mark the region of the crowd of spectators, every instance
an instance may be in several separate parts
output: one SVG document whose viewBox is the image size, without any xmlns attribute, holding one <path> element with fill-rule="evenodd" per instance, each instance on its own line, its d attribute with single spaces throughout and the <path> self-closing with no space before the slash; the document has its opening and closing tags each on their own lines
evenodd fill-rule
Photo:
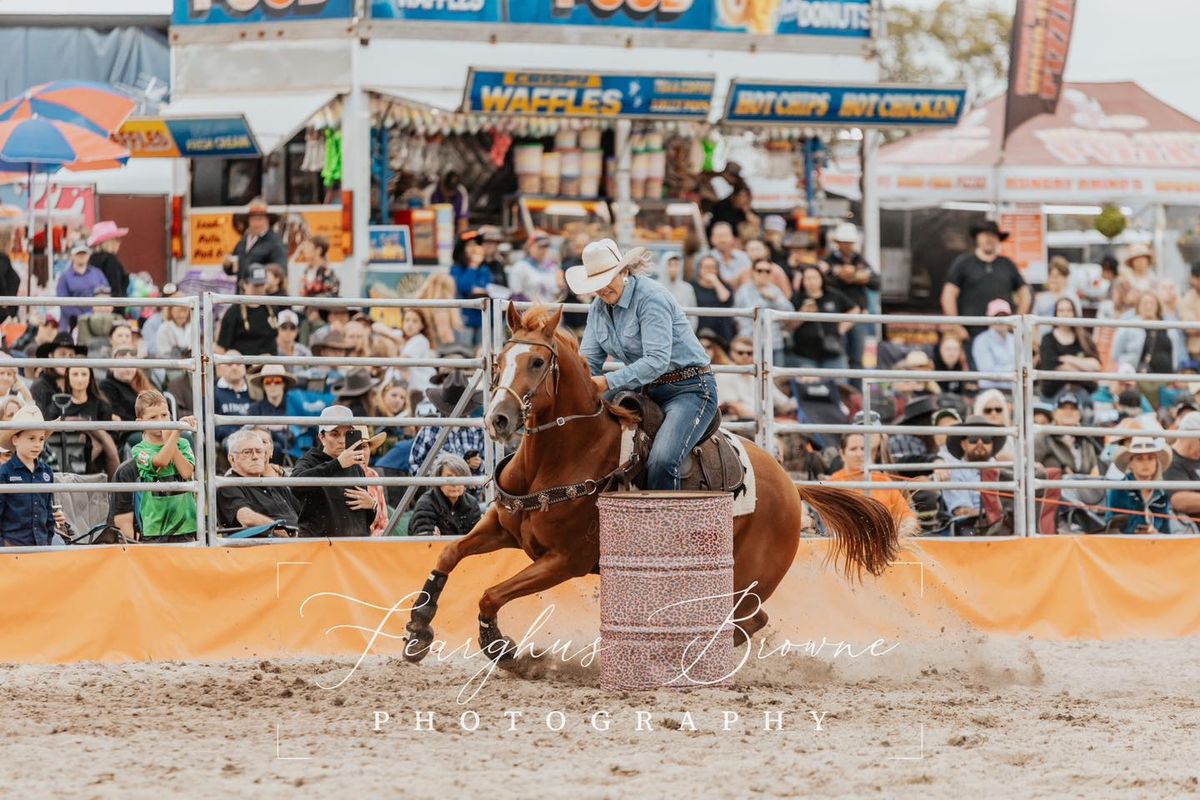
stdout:
<svg viewBox="0 0 1200 800">
<path fill-rule="evenodd" d="M 241 478 L 345 478 L 341 486 L 225 486 L 218 491 L 218 527 L 227 532 L 258 527 L 273 535 L 368 536 L 396 533 L 462 535 L 480 516 L 480 489 L 452 482 L 416 493 L 350 484 L 362 478 L 417 475 L 463 479 L 484 474 L 486 443 L 481 427 L 441 426 L 438 418 L 481 413 L 481 392 L 472 370 L 439 367 L 439 359 L 480 356 L 483 322 L 479 310 L 406 308 L 392 327 L 365 308 L 272 305 L 255 299 L 287 294 L 288 274 L 278 260 L 283 247 L 269 227 L 265 207 L 251 205 L 247 233 L 225 266 L 248 301 L 219 310 L 214 351 L 225 356 L 412 358 L 432 363 L 404 368 L 222 363 L 215 367 L 214 410 L 225 417 L 313 417 L 312 425 L 243 425 L 228 419 L 214 427 L 219 471 Z M 990 222 L 970 229 L 974 247 L 950 265 L 941 301 L 944 314 L 997 318 L 992 326 L 937 325 L 937 340 L 926 345 L 878 344 L 876 364 L 899 371 L 1012 373 L 1021 357 L 1009 319 L 1030 311 L 1049 318 L 1032 341 L 1036 368 L 1065 374 L 1037 381 L 1034 418 L 1041 425 L 1110 427 L 1107 437 L 1039 432 L 1032 448 L 1040 476 L 1101 478 L 1114 485 L 1044 492 L 1038 529 L 1048 531 L 1184 531 L 1200 518 L 1200 492 L 1126 489 L 1128 480 L 1200 479 L 1200 440 L 1163 441 L 1163 429 L 1200 431 L 1200 382 L 1149 383 L 1140 374 L 1200 371 L 1200 337 L 1189 331 L 1074 326 L 1078 318 L 1200 321 L 1200 268 L 1185 293 L 1156 275 L 1150 252 L 1135 247 L 1122 263 L 1107 260 L 1102 295 L 1086 309 L 1065 259 L 1055 258 L 1037 295 L 999 248 L 1005 233 Z M 103 370 L 81 367 L 21 368 L 22 357 L 188 357 L 198 325 L 187 307 L 120 308 L 129 281 L 117 256 L 124 229 L 102 222 L 87 243 L 75 245 L 57 282 L 60 296 L 94 298 L 95 305 L 30 316 L 25 332 L 0 354 L 0 419 L 36 412 L 42 420 L 183 420 L 190 431 L 111 432 L 103 429 L 45 434 L 33 463 L 20 459 L 30 481 L 42 467 L 56 475 L 101 475 L 113 481 L 156 482 L 191 479 L 202 429 L 188 371 L 125 367 Z M 1011 479 L 1018 441 L 1006 433 L 960 435 L 954 427 L 1013 426 L 1013 381 L 989 377 L 873 381 L 866 408 L 862 381 L 807 377 L 770 382 L 774 415 L 785 421 L 945 427 L 945 434 L 781 435 L 776 451 L 795 477 L 894 484 L 872 491 L 914 530 L 958 535 L 1012 532 L 1012 493 L 977 490 L 966 484 Z M 846 317 L 781 323 L 757 355 L 752 318 L 700 314 L 692 321 L 714 365 L 748 368 L 717 373 L 721 414 L 731 422 L 762 423 L 754 364 L 761 355 L 784 367 L 862 368 L 871 326 L 851 319 L 871 310 L 881 275 L 861 254 L 859 230 L 845 222 L 821 237 L 773 215 L 760 220 L 750 209 L 748 189 L 735 182 L 724 206 L 714 202 L 706 239 L 664 259 L 659 276 L 684 306 L 832 313 Z M 563 267 L 576 262 L 588 236 L 556 238 L 534 231 L 514 258 L 497 228 L 462 226 L 450 271 L 430 276 L 415 295 L 423 299 L 509 298 L 544 302 L 589 302 L 566 287 Z M 106 522 L 130 540 L 187 541 L 197 536 L 195 500 L 191 493 L 148 491 L 113 494 Z M 340 287 L 323 238 L 303 243 L 306 262 L 299 284 L 304 296 L 335 297 Z M 965 485 L 941 491 L 906 491 L 905 480 L 931 478 Z M 16 512 L 0 506 L 0 527 L 11 513 L 36 515 L 43 529 L 56 513 L 30 503 Z M 366 427 L 354 419 L 395 417 L 397 424 Z M 1121 381 L 1089 380 L 1081 373 L 1120 372 Z M 912 467 L 904 472 L 873 468 L 888 463 Z M 0 436 L 0 461 L 14 453 Z"/>
</svg>

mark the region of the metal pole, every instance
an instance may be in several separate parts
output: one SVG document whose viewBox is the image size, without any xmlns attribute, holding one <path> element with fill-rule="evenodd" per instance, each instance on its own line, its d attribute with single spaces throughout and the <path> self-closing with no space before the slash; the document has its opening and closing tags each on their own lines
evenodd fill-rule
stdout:
<svg viewBox="0 0 1200 800">
<path fill-rule="evenodd" d="M 873 458 L 872 439 L 872 425 L 866 424 L 869 420 L 872 409 L 871 400 L 871 378 L 863 378 L 862 408 L 864 424 L 863 438 L 864 452 L 864 481 L 871 482 L 870 470 Z"/>
<path fill-rule="evenodd" d="M 209 526 L 208 521 L 216 519 L 210 512 L 215 506 L 215 492 L 212 488 L 211 460 L 208 456 L 208 444 L 210 437 L 203 431 L 198 428 L 195 434 L 198 446 L 193 448 L 195 460 L 194 472 L 202 477 L 196 495 L 197 517 L 197 541 L 209 546 L 213 543 L 212 531 L 217 525 Z M 203 387 L 203 371 L 207 356 L 207 352 L 203 346 L 204 338 L 201 333 L 201 315 L 200 298 L 192 298 L 193 302 L 192 312 L 191 353 L 194 366 L 191 372 L 192 404 L 194 412 L 198 397 L 202 399 L 206 393 Z M 210 498 L 214 505 L 209 506 Z"/>
<path fill-rule="evenodd" d="M 492 360 L 490 356 L 491 352 L 492 326 L 492 304 L 489 299 L 481 315 L 481 341 L 480 346 L 483 357 L 483 365 L 484 385 L 482 389 L 483 406 L 485 410 L 489 407 L 491 400 L 490 392 L 492 384 Z M 485 444 L 482 455 L 484 459 L 484 470 L 487 475 L 494 475 L 495 466 L 497 462 L 494 444 L 489 437 L 485 437 Z M 493 483 L 488 483 L 484 491 L 484 500 L 486 505 L 490 505 L 494 499 L 494 490 Z"/>
<path fill-rule="evenodd" d="M 765 431 L 764 449 L 771 454 L 778 454 L 781 458 L 783 454 L 777 450 L 775 442 L 775 417 L 773 392 L 771 388 L 773 384 L 774 356 L 773 350 L 769 347 L 760 350 L 755 361 L 763 365 L 759 386 L 762 394 Z M 769 308 L 762 311 L 763 326 L 770 330 L 775 323 L 775 311 Z"/>
<path fill-rule="evenodd" d="M 203 320 L 200 367 L 203 371 L 203 394 L 201 402 L 204 409 L 204 435 L 206 482 L 210 486 L 214 483 L 217 460 L 215 421 L 215 394 L 212 390 L 216 383 L 215 370 L 211 356 L 215 330 L 214 323 L 213 294 L 203 293 Z M 211 528 L 215 530 L 217 518 L 217 500 L 215 491 L 207 491 L 208 520 Z M 212 541 L 211 531 L 206 531 L 206 539 Z"/>
<path fill-rule="evenodd" d="M 615 229 L 618 245 L 623 249 L 630 247 L 634 241 L 635 216 L 631 194 L 631 172 L 632 162 L 631 143 L 632 121 L 628 119 L 620 119 L 616 121 L 615 134 L 615 153 L 617 161 L 617 192 L 615 214 Z"/>
<path fill-rule="evenodd" d="M 1018 432 L 1014 446 L 1014 478 L 1018 486 L 1014 503 L 1014 535 L 1025 537 L 1029 535 L 1029 526 L 1032 519 L 1035 499 L 1029 470 L 1032 461 L 1025 447 L 1029 423 L 1032 417 L 1026 412 L 1029 405 L 1027 393 L 1032 367 L 1032 348 L 1026 345 L 1026 322 L 1022 319 L 1020 323 L 1013 326 L 1015 347 L 1019 358 L 1015 359 L 1014 382 L 1012 388 L 1014 424 Z"/>
<path fill-rule="evenodd" d="M 760 310 L 756 309 L 752 317 L 752 349 L 755 355 L 753 362 L 755 374 L 755 389 L 753 399 L 753 410 L 755 430 L 755 441 L 762 447 L 765 443 L 765 428 L 762 421 L 763 411 L 765 407 L 764 392 L 769 394 L 769 388 L 763 384 L 761 364 L 759 357 L 762 353 L 762 342 L 770 337 L 765 334 L 766 324 L 766 317 Z M 718 393 L 718 403 L 720 398 Z"/>
<path fill-rule="evenodd" d="M 1024 486 L 1025 498 L 1025 513 L 1028 521 L 1023 535 L 1032 536 L 1039 533 L 1036 503 L 1036 471 L 1035 448 L 1036 427 L 1033 414 L 1035 383 L 1034 377 L 1033 344 L 1037 328 L 1031 317 L 1027 315 L 1023 319 L 1021 332 L 1025 341 L 1019 346 L 1022 362 L 1022 377 L 1021 388 L 1023 399 L 1024 417 L 1020 424 L 1022 433 L 1017 442 L 1024 451 L 1025 470 L 1022 482 Z"/>
</svg>

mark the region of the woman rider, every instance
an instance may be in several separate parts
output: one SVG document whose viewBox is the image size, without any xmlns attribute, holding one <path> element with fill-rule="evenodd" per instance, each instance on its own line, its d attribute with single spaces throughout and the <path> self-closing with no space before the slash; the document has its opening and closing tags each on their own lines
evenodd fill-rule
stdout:
<svg viewBox="0 0 1200 800">
<path fill-rule="evenodd" d="M 593 382 L 602 393 L 610 394 L 623 389 L 640 389 L 663 408 L 665 419 L 654 441 L 647 463 L 647 489 L 656 490 L 680 489 L 680 465 L 714 419 L 717 412 L 717 388 L 708 357 L 674 296 L 661 284 L 646 274 L 651 256 L 643 247 L 622 255 L 611 238 L 588 244 L 581 255 L 583 263 L 566 271 L 566 281 L 576 295 L 594 294 L 580 348 L 589 365 Z M 605 376 L 603 365 L 610 356 L 625 365 Z"/>
</svg>

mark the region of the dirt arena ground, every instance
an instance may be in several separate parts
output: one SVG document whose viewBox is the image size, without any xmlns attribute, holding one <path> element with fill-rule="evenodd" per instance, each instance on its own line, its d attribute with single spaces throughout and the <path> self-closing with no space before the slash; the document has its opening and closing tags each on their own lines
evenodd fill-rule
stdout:
<svg viewBox="0 0 1200 800">
<path fill-rule="evenodd" d="M 532 667 L 533 678 L 497 672 L 465 706 L 457 700 L 478 662 L 408 664 L 370 657 L 336 690 L 320 688 L 346 678 L 350 660 L 0 667 L 0 782 L 4 796 L 25 798 L 304 797 L 516 797 L 539 798 L 881 796 L 1169 797 L 1200 793 L 1200 640 L 1103 643 L 967 639 L 898 647 L 883 656 L 823 658 L 794 653 L 749 662 L 731 688 L 633 694 L 601 693 L 598 666 Z M 434 730 L 414 731 L 416 712 L 433 713 Z M 782 730 L 764 730 L 764 712 L 782 712 Z M 637 730 L 639 711 L 650 712 L 651 731 Z"/>
</svg>

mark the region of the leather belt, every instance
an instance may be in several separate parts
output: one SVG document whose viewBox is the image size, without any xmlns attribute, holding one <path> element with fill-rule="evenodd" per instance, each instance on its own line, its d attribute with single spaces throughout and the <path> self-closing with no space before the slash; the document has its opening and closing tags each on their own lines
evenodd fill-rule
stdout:
<svg viewBox="0 0 1200 800">
<path fill-rule="evenodd" d="M 710 366 L 692 366 L 683 368 L 670 372 L 664 374 L 650 384 L 653 386 L 657 386 L 675 383 L 713 373 Z"/>
</svg>

